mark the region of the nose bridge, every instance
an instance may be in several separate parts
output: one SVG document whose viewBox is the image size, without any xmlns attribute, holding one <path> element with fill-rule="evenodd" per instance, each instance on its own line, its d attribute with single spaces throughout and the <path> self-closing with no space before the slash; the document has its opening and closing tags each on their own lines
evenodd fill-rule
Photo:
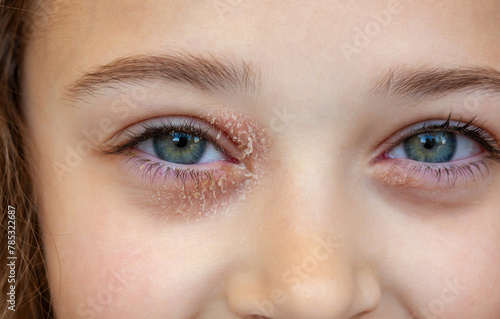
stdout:
<svg viewBox="0 0 500 319">
<path fill-rule="evenodd" d="M 304 317 L 315 318 L 327 313 L 331 314 L 344 312 L 348 307 L 354 289 L 352 279 L 352 270 L 350 257 L 337 236 L 329 232 L 317 233 L 306 228 L 299 227 L 297 230 L 283 231 L 284 235 L 278 241 L 278 246 L 270 245 L 271 254 L 276 256 L 276 261 L 267 268 L 267 275 L 278 289 L 283 291 L 283 298 L 280 304 L 275 299 L 277 312 L 287 317 Z M 313 309 L 316 314 L 311 313 Z"/>
<path fill-rule="evenodd" d="M 338 186 L 333 170 L 326 170 L 326 163 L 317 160 L 322 155 L 314 153 L 320 149 L 314 148 L 299 157 L 289 156 L 290 160 L 286 165 L 290 174 L 282 176 L 281 185 L 286 185 L 280 193 L 281 200 L 273 200 L 269 205 L 272 209 L 273 222 L 268 224 L 267 237 L 267 254 L 273 256 L 274 262 L 268 264 L 266 271 L 276 296 L 282 290 L 284 298 L 272 301 L 277 316 L 287 318 L 332 318 L 343 315 L 349 310 L 355 288 L 353 269 L 353 250 L 349 246 L 351 234 L 345 218 L 345 199 L 342 188 Z M 269 294 L 274 295 L 272 289 Z"/>
<path fill-rule="evenodd" d="M 272 318 L 340 318 L 349 312 L 355 298 L 354 294 L 357 289 L 354 260 L 348 240 L 339 233 L 317 220 L 309 223 L 304 222 L 304 216 L 294 217 L 298 213 L 306 216 L 309 212 L 302 208 L 298 211 L 291 212 L 296 209 L 287 204 L 285 211 L 286 217 L 281 216 L 286 222 L 272 225 L 268 228 L 264 255 L 271 256 L 263 270 L 268 284 L 266 288 L 268 296 L 267 303 L 260 303 L 260 313 Z M 317 204 L 314 209 L 320 209 Z"/>
<path fill-rule="evenodd" d="M 261 261 L 261 265 L 253 272 L 253 290 L 251 304 L 251 313 L 270 318 L 350 318 L 357 314 L 370 309 L 378 303 L 378 289 L 374 278 L 367 269 L 360 268 L 361 261 L 356 258 L 356 244 L 357 228 L 346 215 L 350 213 L 346 197 L 342 188 L 329 181 L 329 175 L 318 173 L 317 169 L 310 166 L 296 165 L 292 175 L 282 176 L 278 184 L 283 185 L 275 194 L 268 194 L 268 199 L 262 202 L 266 214 L 258 214 L 262 217 L 259 241 L 255 259 Z M 370 288 L 368 293 L 363 291 L 363 285 Z"/>
</svg>

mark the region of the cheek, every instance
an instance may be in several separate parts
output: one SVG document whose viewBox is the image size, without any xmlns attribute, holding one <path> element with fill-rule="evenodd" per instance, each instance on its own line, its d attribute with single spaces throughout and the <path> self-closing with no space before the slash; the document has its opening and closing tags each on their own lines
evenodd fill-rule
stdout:
<svg viewBox="0 0 500 319">
<path fill-rule="evenodd" d="M 138 291 L 141 287 L 133 287 L 134 264 L 141 260 L 146 251 L 134 243 L 134 233 L 122 230 L 130 229 L 130 223 L 117 217 L 104 200 L 85 196 L 89 194 L 82 187 L 79 195 L 57 191 L 53 188 L 53 197 L 45 199 L 43 207 L 44 215 L 44 242 L 51 292 L 58 318 L 93 318 L 98 317 L 117 318 L 131 301 L 128 297 L 130 291 Z M 61 201 L 62 198 L 71 200 Z"/>
<path fill-rule="evenodd" d="M 432 298 L 427 297 L 425 305 L 419 308 L 420 312 L 426 311 L 435 315 L 442 313 L 442 318 L 448 318 L 452 319 L 463 318 L 497 318 L 500 313 L 500 305 L 497 300 L 500 300 L 500 271 L 498 266 L 500 262 L 500 256 L 497 248 L 496 251 L 475 246 L 476 247 L 464 247 L 461 254 L 456 255 L 455 264 L 448 269 L 443 269 L 439 277 L 444 279 L 439 287 L 439 290 L 435 290 Z"/>
<path fill-rule="evenodd" d="M 429 226 L 426 234 L 415 232 L 415 244 L 399 248 L 411 252 L 400 265 L 405 264 L 402 268 L 404 273 L 399 273 L 406 278 L 405 284 L 399 281 L 399 286 L 412 287 L 407 290 L 407 299 L 411 301 L 414 314 L 416 318 L 440 318 L 444 319 L 481 318 L 496 318 L 500 313 L 500 284 L 500 248 L 500 232 L 491 228 L 492 219 L 487 223 L 481 222 L 481 212 L 469 212 L 477 219 L 466 224 L 456 223 L 453 227 L 453 233 L 444 224 Z"/>
<path fill-rule="evenodd" d="M 468 318 L 497 318 L 500 314 L 500 279 L 500 229 L 494 226 L 496 223 L 488 223 L 477 229 L 474 230 L 475 236 L 475 240 L 467 241 L 465 239 L 457 249 L 460 253 L 457 252 L 456 263 L 460 273 L 462 284 L 465 292 L 458 298 L 456 308 L 457 314 L 469 314 Z"/>
<path fill-rule="evenodd" d="M 147 313 L 151 316 L 194 317 L 197 310 L 192 306 L 204 304 L 204 298 L 214 295 L 214 283 L 222 282 L 231 262 L 231 255 L 227 253 L 236 249 L 227 246 L 232 242 L 216 232 L 224 221 L 209 218 L 201 222 L 168 222 L 153 216 L 148 217 L 112 201 L 113 195 L 100 189 L 100 196 L 80 185 L 80 196 L 68 193 L 58 198 L 72 198 L 63 205 L 57 200 L 45 200 L 45 223 L 45 242 L 50 282 L 58 318 L 98 317 L 107 318 L 142 317 Z"/>
</svg>

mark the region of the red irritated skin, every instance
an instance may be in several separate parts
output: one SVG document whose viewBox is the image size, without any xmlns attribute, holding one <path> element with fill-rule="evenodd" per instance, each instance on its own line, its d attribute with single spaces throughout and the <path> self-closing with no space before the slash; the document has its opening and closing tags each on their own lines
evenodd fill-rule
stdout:
<svg viewBox="0 0 500 319">
<path fill-rule="evenodd" d="M 496 1 L 317 0 L 255 1 L 117 0 L 95 1 L 43 0 L 35 10 L 46 14 L 26 45 L 20 76 L 32 167 L 53 308 L 57 319 L 93 318 L 258 319 L 493 319 L 500 318 L 500 84 L 500 3 Z"/>
<path fill-rule="evenodd" d="M 155 136 L 155 126 L 151 122 L 164 123 L 181 122 L 184 131 L 195 129 L 201 132 L 210 141 L 220 146 L 225 155 L 225 160 L 196 165 L 183 165 L 159 161 L 153 156 L 140 150 L 135 147 L 149 137 L 139 130 L 133 134 L 134 128 L 127 128 L 114 136 L 103 151 L 104 154 L 123 154 L 124 164 L 130 174 L 123 176 L 124 181 L 136 180 L 130 185 L 133 189 L 142 190 L 131 203 L 139 202 L 141 207 L 151 207 L 157 214 L 159 209 L 164 218 L 180 217 L 197 219 L 203 217 L 208 217 L 215 213 L 220 213 L 241 201 L 259 185 L 259 177 L 264 175 L 262 163 L 266 161 L 267 151 L 272 142 L 269 132 L 258 126 L 244 114 L 217 110 L 206 115 L 208 122 L 193 118 L 171 117 L 164 119 L 154 119 L 144 126 L 152 130 L 151 136 Z"/>
</svg>

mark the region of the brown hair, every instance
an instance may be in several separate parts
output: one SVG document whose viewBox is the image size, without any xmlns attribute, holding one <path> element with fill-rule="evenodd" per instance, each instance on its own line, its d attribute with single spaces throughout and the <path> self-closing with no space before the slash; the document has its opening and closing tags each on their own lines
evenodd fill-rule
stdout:
<svg viewBox="0 0 500 319">
<path fill-rule="evenodd" d="M 38 223 L 32 179 L 29 166 L 27 145 L 21 101 L 20 75 L 22 66 L 23 49 L 30 37 L 29 30 L 33 27 L 32 23 L 35 0 L 0 0 L 0 165 L 1 169 L 0 174 L 0 222 L 1 226 L 0 247 L 0 261 L 2 268 L 0 280 L 1 284 L 0 318 L 53 318 L 50 304 L 49 293 Z M 15 311 L 9 310 L 8 293 L 12 284 L 9 280 L 10 269 L 5 265 L 9 262 L 8 235 L 8 206 L 15 207 L 15 258 Z"/>
</svg>

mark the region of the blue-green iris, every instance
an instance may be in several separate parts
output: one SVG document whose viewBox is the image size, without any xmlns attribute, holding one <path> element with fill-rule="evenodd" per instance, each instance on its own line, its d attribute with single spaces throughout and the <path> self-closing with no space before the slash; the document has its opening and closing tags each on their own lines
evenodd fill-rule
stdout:
<svg viewBox="0 0 500 319">
<path fill-rule="evenodd" d="M 457 147 L 457 139 L 455 133 L 445 132 L 427 132 L 408 137 L 403 143 L 404 150 L 408 158 L 416 161 L 434 163 L 440 163 L 449 162 L 454 157 Z"/>
<path fill-rule="evenodd" d="M 169 162 L 188 165 L 191 164 L 195 164 L 201 159 L 207 147 L 207 141 L 200 137 L 187 133 L 174 131 L 167 134 L 164 134 L 153 138 L 153 146 L 156 153 L 159 158 Z"/>
</svg>

